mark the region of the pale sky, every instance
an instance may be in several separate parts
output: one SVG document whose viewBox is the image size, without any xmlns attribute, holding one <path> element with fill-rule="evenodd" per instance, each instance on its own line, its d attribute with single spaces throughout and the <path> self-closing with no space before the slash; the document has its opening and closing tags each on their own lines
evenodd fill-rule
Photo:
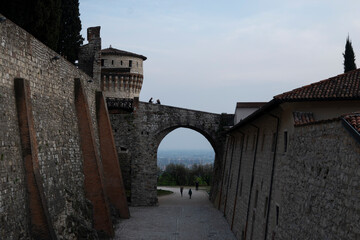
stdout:
<svg viewBox="0 0 360 240">
<path fill-rule="evenodd" d="M 346 38 L 349 33 L 356 56 L 360 52 L 360 0 L 300 0 L 296 1 L 282 0 L 255 0 L 249 1 L 233 0 L 229 1 L 197 0 L 130 0 L 126 1 L 110 0 L 101 1 L 89 0 L 80 0 L 80 11 L 83 30 L 82 34 L 86 39 L 86 28 L 93 26 L 101 26 L 102 48 L 112 47 L 146 56 L 148 58 L 144 63 L 144 81 L 140 97 L 140 101 L 147 101 L 151 97 L 161 100 L 162 104 L 216 113 L 234 113 L 236 101 L 270 101 L 274 95 L 343 73 L 343 55 Z M 167 136 L 161 145 L 173 149 L 180 142 L 185 142 L 192 146 L 196 145 L 200 148 L 208 148 L 209 144 L 202 136 L 192 135 L 186 142 L 182 132 L 181 137 L 172 144 L 167 145 Z"/>
</svg>

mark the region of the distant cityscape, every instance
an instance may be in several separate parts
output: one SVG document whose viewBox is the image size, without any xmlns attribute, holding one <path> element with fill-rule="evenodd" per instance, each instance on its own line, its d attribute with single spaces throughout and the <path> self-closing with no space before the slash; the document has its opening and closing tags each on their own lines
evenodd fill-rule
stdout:
<svg viewBox="0 0 360 240">
<path fill-rule="evenodd" d="M 214 151 L 210 150 L 159 150 L 157 156 L 157 163 L 158 167 L 162 170 L 165 170 L 166 166 L 171 163 L 176 164 L 181 164 L 185 165 L 185 167 L 191 168 L 192 165 L 197 164 L 203 165 L 208 164 L 213 164 L 214 162 L 215 155 Z"/>
</svg>

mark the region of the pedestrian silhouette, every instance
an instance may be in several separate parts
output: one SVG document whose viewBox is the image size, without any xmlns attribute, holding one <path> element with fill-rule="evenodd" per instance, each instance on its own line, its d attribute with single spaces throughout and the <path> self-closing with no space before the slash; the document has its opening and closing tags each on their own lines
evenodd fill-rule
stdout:
<svg viewBox="0 0 360 240">
<path fill-rule="evenodd" d="M 196 190 L 198 190 L 199 184 L 198 180 L 197 182 L 196 180 Z"/>
<path fill-rule="evenodd" d="M 153 98 L 151 97 L 149 101 L 149 103 L 153 103 Z"/>
<path fill-rule="evenodd" d="M 180 188 L 181 198 L 183 195 L 183 186 L 180 186 Z"/>
<path fill-rule="evenodd" d="M 161 104 L 160 100 L 158 98 L 156 102 L 157 104 Z"/>
<path fill-rule="evenodd" d="M 188 192 L 189 196 L 190 200 L 191 199 L 192 193 L 191 187 Z"/>
</svg>

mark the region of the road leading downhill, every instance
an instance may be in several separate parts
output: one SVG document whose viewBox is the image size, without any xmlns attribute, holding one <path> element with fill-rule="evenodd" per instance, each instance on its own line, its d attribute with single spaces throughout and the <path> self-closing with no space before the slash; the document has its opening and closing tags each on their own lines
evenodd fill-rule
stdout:
<svg viewBox="0 0 360 240">
<path fill-rule="evenodd" d="M 183 197 L 180 196 L 180 187 L 157 187 L 161 189 L 175 192 L 170 195 L 159 197 L 159 207 L 130 207 L 130 219 L 123 220 L 116 226 L 115 239 L 128 240 L 194 240 L 237 240 L 231 231 L 229 226 L 221 212 L 214 208 L 208 198 L 208 194 L 202 190 L 197 191 L 193 187 L 191 200 L 188 194 L 189 188 L 184 188 Z"/>
</svg>

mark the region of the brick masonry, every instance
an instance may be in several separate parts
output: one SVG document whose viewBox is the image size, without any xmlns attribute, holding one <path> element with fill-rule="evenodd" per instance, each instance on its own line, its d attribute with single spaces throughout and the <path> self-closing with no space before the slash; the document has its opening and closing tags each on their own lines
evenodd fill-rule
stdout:
<svg viewBox="0 0 360 240">
<path fill-rule="evenodd" d="M 106 191 L 109 198 L 109 201 L 112 205 L 117 211 L 121 218 L 129 218 L 130 216 L 122 178 L 121 172 L 114 139 L 112 132 L 111 124 L 109 120 L 109 116 L 105 99 L 103 92 L 97 92 L 96 96 L 97 116 L 99 134 L 100 144 L 100 148 L 102 159 L 103 166 L 104 170 L 104 182 Z"/>
</svg>

